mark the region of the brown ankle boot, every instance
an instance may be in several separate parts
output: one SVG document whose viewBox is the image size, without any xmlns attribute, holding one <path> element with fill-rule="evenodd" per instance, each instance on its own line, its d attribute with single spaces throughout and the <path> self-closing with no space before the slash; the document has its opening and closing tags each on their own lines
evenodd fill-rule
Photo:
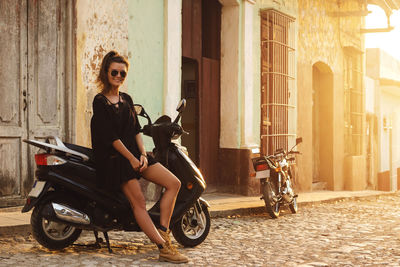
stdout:
<svg viewBox="0 0 400 267">
<path fill-rule="evenodd" d="M 158 230 L 159 232 L 162 237 L 165 241 L 164 245 L 163 243 L 163 248 L 158 249 L 160 250 L 159 259 L 161 261 L 165 261 L 175 263 L 184 263 L 188 262 L 188 258 L 184 255 L 182 254 L 172 245 L 171 240 L 169 234 L 169 230 L 166 232 L 159 229 Z"/>
<path fill-rule="evenodd" d="M 169 244 L 171 245 L 172 244 L 171 241 L 170 236 L 170 232 L 169 228 L 167 231 L 160 230 L 162 229 L 157 229 L 162 238 Z"/>
<path fill-rule="evenodd" d="M 172 246 L 167 244 L 167 242 L 166 242 L 163 244 L 163 248 L 160 248 L 159 251 L 160 252 L 159 257 L 159 261 L 164 261 L 174 263 L 186 263 L 188 262 L 188 258 L 184 255 L 180 253 L 177 249 Z"/>
</svg>

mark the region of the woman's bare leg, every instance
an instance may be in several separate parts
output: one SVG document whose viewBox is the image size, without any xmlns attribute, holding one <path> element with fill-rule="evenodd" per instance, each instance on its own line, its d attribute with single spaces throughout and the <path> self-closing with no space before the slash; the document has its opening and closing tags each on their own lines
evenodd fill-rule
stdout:
<svg viewBox="0 0 400 267">
<path fill-rule="evenodd" d="M 128 199 L 132 208 L 135 218 L 139 225 L 142 231 L 148 236 L 150 240 L 157 244 L 164 244 L 165 240 L 161 236 L 157 230 L 150 217 L 146 209 L 146 203 L 139 183 L 137 179 L 132 179 L 122 185 L 122 190 L 125 195 Z"/>
<path fill-rule="evenodd" d="M 144 170 L 142 174 L 144 178 L 165 188 L 165 191 L 160 202 L 160 224 L 167 229 L 169 228 L 170 221 L 175 204 L 176 198 L 180 188 L 181 184 L 177 177 L 173 174 L 167 169 L 159 163 L 150 166 Z"/>
</svg>

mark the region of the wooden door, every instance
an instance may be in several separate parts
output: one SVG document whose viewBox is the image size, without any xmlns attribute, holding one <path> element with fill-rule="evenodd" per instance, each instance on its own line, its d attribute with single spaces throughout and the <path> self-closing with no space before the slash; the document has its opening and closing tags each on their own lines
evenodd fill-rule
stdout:
<svg viewBox="0 0 400 267">
<path fill-rule="evenodd" d="M 200 95 L 199 107 L 201 115 L 199 119 L 200 125 L 199 151 L 200 157 L 200 167 L 207 180 L 207 183 L 214 184 L 218 181 L 218 163 L 220 128 L 220 65 L 219 60 L 202 57 L 202 87 L 199 93 Z"/>
<path fill-rule="evenodd" d="M 16 0 L 2 0 L 0 3 L 0 72 L 0 176 L 0 197 L 9 199 L 20 195 L 23 186 L 23 182 L 27 180 L 27 165 L 26 161 L 27 153 L 27 146 L 22 145 L 22 139 L 27 138 L 27 105 L 25 96 L 27 93 L 27 43 L 26 39 L 27 33 L 27 5 L 26 0 L 14 1 Z"/>
<path fill-rule="evenodd" d="M 219 152 L 220 104 L 220 44 L 221 12 L 221 4 L 216 0 L 182 0 L 182 56 L 196 61 L 198 65 L 198 81 L 196 78 L 196 84 L 198 87 L 198 120 L 198 157 L 198 161 L 200 169 L 205 177 L 207 184 L 216 184 L 218 180 L 218 156 Z"/>
<path fill-rule="evenodd" d="M 28 37 L 28 71 L 29 75 L 28 84 L 28 96 L 29 100 L 28 107 L 28 135 L 29 139 L 45 140 L 47 136 L 54 135 L 60 137 L 64 141 L 66 137 L 65 132 L 65 83 L 65 52 L 66 34 L 63 26 L 66 24 L 66 4 L 65 0 L 41 0 L 36 2 L 28 1 L 28 18 L 29 22 Z M 35 169 L 34 156 L 38 149 L 29 145 L 29 168 L 31 171 Z"/>
<path fill-rule="evenodd" d="M 0 17 L 3 22 L 0 26 L 5 28 L 0 30 L 1 42 L 0 56 L 9 60 L 0 60 L 0 77 L 3 81 L 0 86 L 0 206 L 16 205 L 30 190 L 33 180 L 35 165 L 33 161 L 37 149 L 22 142 L 22 139 L 44 139 L 50 135 L 56 135 L 63 139 L 65 135 L 65 67 L 66 35 L 65 31 L 67 4 L 67 0 L 44 0 L 34 1 L 22 0 L 18 1 L 10 0 L 1 0 L 0 5 Z M 10 199 L 15 201 L 5 201 L 5 198 Z"/>
<path fill-rule="evenodd" d="M 61 26 L 65 24 L 65 1 L 43 0 L 35 2 L 29 1 L 30 5 L 28 14 L 29 18 L 30 26 L 28 33 L 28 65 L 29 78 L 28 82 L 29 100 L 28 110 L 29 118 L 29 138 L 42 139 L 50 135 L 56 135 L 65 140 L 64 124 L 65 126 L 65 54 L 65 27 Z"/>
</svg>

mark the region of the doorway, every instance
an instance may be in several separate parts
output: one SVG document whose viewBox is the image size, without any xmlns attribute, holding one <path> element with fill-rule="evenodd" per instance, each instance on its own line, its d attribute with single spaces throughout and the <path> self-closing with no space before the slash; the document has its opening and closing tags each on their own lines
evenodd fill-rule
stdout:
<svg viewBox="0 0 400 267">
<path fill-rule="evenodd" d="M 1 42 L 0 57 L 10 59 L 0 61 L 0 69 L 7 70 L 0 73 L 0 122 L 0 207 L 20 205 L 24 203 L 24 198 L 31 188 L 33 182 L 35 165 L 33 161 L 33 156 L 38 150 L 22 142 L 23 139 L 34 139 L 43 140 L 50 135 L 57 135 L 64 140 L 67 121 L 65 112 L 66 108 L 66 87 L 68 86 L 66 76 L 71 70 L 67 68 L 67 58 L 66 51 L 72 43 L 67 33 L 71 28 L 68 14 L 72 14 L 73 6 L 69 1 L 42 0 L 38 1 L 18 0 L 2 0 L 0 4 L 0 16 L 3 22 L 0 28 L 0 38 Z"/>
<path fill-rule="evenodd" d="M 333 168 L 334 164 L 333 159 L 333 97 L 333 74 L 329 66 L 321 62 L 319 62 L 313 65 L 313 70 L 312 74 L 313 82 L 313 109 L 312 114 L 313 118 L 312 123 L 312 130 L 313 148 L 312 152 L 313 156 L 313 184 L 321 183 L 322 185 L 316 186 L 320 189 L 326 189 L 333 190 Z"/>
<path fill-rule="evenodd" d="M 182 143 L 188 145 L 189 154 L 196 162 L 205 177 L 208 184 L 216 184 L 218 179 L 219 140 L 220 120 L 220 51 L 221 21 L 221 5 L 218 0 L 184 0 L 182 3 L 182 88 L 183 96 L 189 94 L 189 98 L 188 105 L 192 104 L 191 110 L 182 116 L 182 120 L 186 123 L 194 123 L 194 125 L 187 125 L 194 130 L 194 136 L 182 138 Z"/>
<path fill-rule="evenodd" d="M 182 114 L 182 118 L 181 120 L 183 129 L 189 133 L 189 135 L 182 135 L 182 145 L 186 147 L 188 151 L 189 155 L 194 162 L 198 165 L 199 161 L 198 148 L 198 93 L 198 64 L 196 60 L 184 57 L 182 59 L 182 73 L 181 96 L 187 100 L 187 106 L 184 113 Z"/>
</svg>

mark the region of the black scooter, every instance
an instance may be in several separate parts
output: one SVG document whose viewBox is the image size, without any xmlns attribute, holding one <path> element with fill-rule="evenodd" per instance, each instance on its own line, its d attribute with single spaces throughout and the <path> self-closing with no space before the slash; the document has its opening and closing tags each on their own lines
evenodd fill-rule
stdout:
<svg viewBox="0 0 400 267">
<path fill-rule="evenodd" d="M 74 243 L 79 237 L 82 230 L 89 230 L 94 231 L 96 247 L 101 247 L 102 239 L 98 237 L 98 232 L 103 232 L 108 249 L 112 253 L 107 232 L 112 230 L 135 231 L 142 231 L 134 218 L 129 202 L 122 193 L 112 194 L 98 187 L 96 179 L 96 173 L 92 149 L 62 142 L 58 137 L 50 137 L 44 142 L 33 140 L 23 140 L 27 143 L 45 150 L 45 152 L 36 154 L 35 158 L 37 169 L 35 173 L 36 179 L 21 212 L 27 212 L 34 208 L 31 217 L 32 234 L 37 241 L 46 248 L 53 250 L 60 250 Z M 141 105 L 135 105 L 135 110 L 139 116 L 146 118 L 149 123 L 142 128 L 144 134 L 152 137 L 155 145 L 154 154 L 156 159 L 176 175 L 181 182 L 181 188 L 178 194 L 170 225 L 174 237 L 183 246 L 192 247 L 202 243 L 208 235 L 210 228 L 209 204 L 200 197 L 206 187 L 205 181 L 198 169 L 185 152 L 185 148 L 171 141 L 186 133 L 178 123 L 187 101 L 183 98 L 177 107 L 178 117 L 172 122 L 168 116 L 162 116 L 153 124 L 150 118 Z M 148 211 L 153 221 L 158 224 L 160 215 L 160 199 Z"/>
</svg>

